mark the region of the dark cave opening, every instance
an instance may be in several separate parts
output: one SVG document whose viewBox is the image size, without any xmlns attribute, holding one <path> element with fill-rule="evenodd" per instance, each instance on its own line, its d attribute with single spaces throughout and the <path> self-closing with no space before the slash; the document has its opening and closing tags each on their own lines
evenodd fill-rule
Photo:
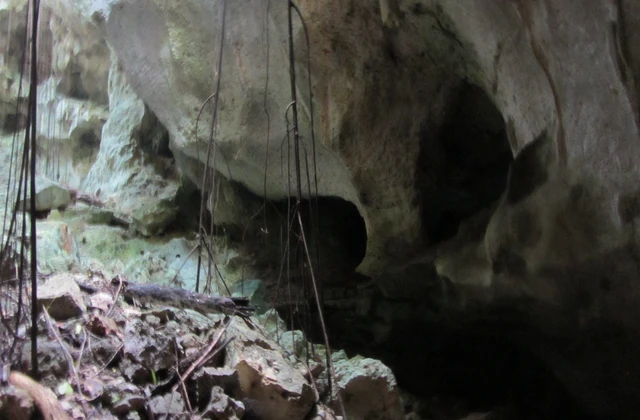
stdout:
<svg viewBox="0 0 640 420">
<path fill-rule="evenodd" d="M 514 338 L 523 331 L 514 332 L 508 326 L 478 322 L 466 325 L 463 329 L 448 330 L 437 325 L 425 325 L 421 330 L 404 331 L 400 328 L 394 330 L 387 341 L 393 344 L 390 366 L 396 375 L 400 386 L 418 397 L 450 402 L 445 407 L 454 407 L 458 405 L 461 410 L 469 412 L 504 411 L 506 419 L 527 419 L 536 420 L 567 419 L 591 419 L 578 405 L 567 389 L 547 366 Z M 409 346 L 407 336 L 413 336 Z M 423 414 L 434 416 L 432 412 Z M 431 405 L 430 410 L 437 408 Z"/>
<path fill-rule="evenodd" d="M 144 152 L 153 157 L 167 158 L 173 161 L 174 156 L 170 148 L 170 136 L 168 131 L 149 107 L 145 104 L 145 113 L 140 125 L 140 131 L 138 137 L 139 145 Z"/>
<path fill-rule="evenodd" d="M 91 125 L 84 126 L 78 126 L 73 132 L 70 137 L 73 144 L 72 154 L 73 152 L 73 160 L 74 164 L 89 160 L 94 161 L 98 153 L 101 140 L 99 131 Z"/>
<path fill-rule="evenodd" d="M 328 197 L 322 196 L 317 199 L 304 200 L 302 209 L 307 209 L 303 214 L 303 222 L 308 226 L 311 233 L 310 239 L 317 241 L 321 251 L 321 257 L 327 264 L 346 271 L 352 273 L 365 257 L 367 242 L 367 234 L 364 220 L 355 205 L 348 201 L 337 197 Z M 313 236 L 314 232 L 310 228 L 313 222 L 312 211 L 317 212 L 317 236 Z"/>
<path fill-rule="evenodd" d="M 476 86 L 465 84 L 460 90 L 442 127 L 436 142 L 431 139 L 424 139 L 419 154 L 416 182 L 421 197 L 422 219 L 425 233 L 431 244 L 449 239 L 455 235 L 461 222 L 481 210 L 490 206 L 505 191 L 509 166 L 513 159 L 502 116 L 487 94 Z M 437 180 L 435 184 L 429 180 Z"/>
<path fill-rule="evenodd" d="M 392 369 L 400 388 L 418 399 L 420 408 L 417 412 L 421 418 L 438 419 L 466 418 L 469 413 L 492 412 L 491 418 L 527 420 L 596 420 L 584 411 L 550 368 L 521 341 L 522 337 L 554 346 L 556 342 L 545 342 L 550 339 L 543 333 L 526 326 L 525 315 L 506 309 L 473 317 L 460 313 L 426 314 L 424 306 L 430 305 L 426 302 L 390 301 L 376 293 L 371 306 L 373 311 L 363 316 L 354 308 L 329 305 L 324 309 L 331 347 L 345 350 L 350 358 L 359 355 L 380 360 Z M 312 341 L 322 343 L 322 337 L 318 323 L 308 330 Z M 389 331 L 382 340 L 379 331 Z M 316 313 L 312 313 L 312 318 L 317 319 Z"/>
<path fill-rule="evenodd" d="M 343 275 L 352 275 L 365 256 L 367 244 L 367 234 L 364 220 L 356 206 L 352 203 L 339 197 L 327 196 L 302 198 L 299 206 L 310 256 L 314 264 L 320 264 L 324 275 L 331 278 L 325 280 L 336 281 Z M 297 232 L 299 228 L 296 220 L 295 205 L 296 198 L 267 201 L 266 210 L 264 208 L 265 201 L 239 184 L 234 183 L 238 200 L 242 203 L 247 203 L 245 207 L 258 210 L 250 220 L 244 220 L 245 225 L 240 227 L 234 236 L 243 243 L 253 238 L 264 247 L 265 241 L 264 228 L 265 211 L 269 234 L 266 238 L 269 248 L 260 252 L 264 263 L 282 262 L 283 256 L 281 251 L 285 248 L 281 240 L 288 234 L 291 252 L 290 256 L 292 264 L 299 258 L 303 258 L 303 245 Z M 234 228 L 226 231 L 233 232 Z"/>
</svg>

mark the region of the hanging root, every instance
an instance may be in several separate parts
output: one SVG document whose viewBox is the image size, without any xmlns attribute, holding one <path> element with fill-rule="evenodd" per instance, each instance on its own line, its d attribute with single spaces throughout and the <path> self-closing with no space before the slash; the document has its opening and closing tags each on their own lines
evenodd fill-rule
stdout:
<svg viewBox="0 0 640 420">
<path fill-rule="evenodd" d="M 300 141 L 296 82 L 295 59 L 293 35 L 292 10 L 295 10 L 303 25 L 308 51 L 310 47 L 306 26 L 299 9 L 291 0 L 287 0 L 288 5 L 289 66 L 290 74 L 292 122 L 293 126 L 295 172 L 296 186 L 296 216 L 298 223 L 298 243 L 302 245 L 299 263 L 301 269 L 307 263 L 315 301 L 317 308 L 325 346 L 327 351 L 327 363 L 329 370 L 329 389 L 331 394 L 332 381 L 335 385 L 335 370 L 330 356 L 331 352 L 326 325 L 324 319 L 321 299 L 307 240 L 305 234 L 301 211 L 302 201 L 302 187 Z M 343 418 L 347 417 L 339 390 L 336 394 Z M 314 145 L 314 173 L 316 172 L 315 163 L 315 140 L 312 128 L 312 138 Z M 311 124 L 313 128 L 313 111 L 311 111 Z M 317 203 L 317 177 L 316 179 L 316 205 Z M 312 102 L 311 85 L 309 93 Z M 309 59 L 307 69 L 310 73 Z M 312 74 L 307 74 L 310 81 Z M 313 211 L 311 219 L 313 224 Z"/>
</svg>

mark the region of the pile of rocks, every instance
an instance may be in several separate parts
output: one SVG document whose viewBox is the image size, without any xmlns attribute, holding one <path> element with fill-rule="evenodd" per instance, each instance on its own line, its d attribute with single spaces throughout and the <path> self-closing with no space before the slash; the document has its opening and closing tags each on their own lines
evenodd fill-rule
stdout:
<svg viewBox="0 0 640 420">
<path fill-rule="evenodd" d="M 250 418 L 273 419 L 338 418 L 341 411 L 336 387 L 329 388 L 325 346 L 308 344 L 301 331 L 287 331 L 284 323 L 273 309 L 248 320 L 216 314 L 204 315 L 194 311 L 165 307 L 138 308 L 117 297 L 116 286 L 99 271 L 87 274 L 58 273 L 46 279 L 39 289 L 39 305 L 44 308 L 39 318 L 38 358 L 41 384 L 55 391 L 62 408 L 73 418 L 129 419 L 150 418 L 205 418 L 232 419 Z M 341 351 L 332 354 L 336 378 L 346 413 L 349 419 L 405 419 L 405 413 L 397 384 L 390 369 L 377 360 L 355 357 L 350 359 Z M 9 385 L 0 389 L 0 417 L 8 413 L 14 418 L 28 418 L 36 409 L 26 393 Z M 22 371 L 30 371 L 30 344 L 23 349 Z"/>
</svg>

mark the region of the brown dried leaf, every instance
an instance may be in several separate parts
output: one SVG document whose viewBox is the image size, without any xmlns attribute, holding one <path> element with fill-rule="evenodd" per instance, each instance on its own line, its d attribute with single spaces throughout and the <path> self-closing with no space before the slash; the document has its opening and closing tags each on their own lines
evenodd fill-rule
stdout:
<svg viewBox="0 0 640 420">
<path fill-rule="evenodd" d="M 114 320 L 101 315 L 93 314 L 87 323 L 87 326 L 90 331 L 96 335 L 100 336 L 104 336 L 115 335 L 120 338 L 123 337 L 121 329 L 119 328 Z"/>
</svg>

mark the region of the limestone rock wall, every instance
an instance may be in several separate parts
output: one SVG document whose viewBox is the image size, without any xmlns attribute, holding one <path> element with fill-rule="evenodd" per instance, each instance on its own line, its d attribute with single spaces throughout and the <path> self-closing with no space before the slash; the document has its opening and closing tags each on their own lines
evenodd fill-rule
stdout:
<svg viewBox="0 0 640 420">
<path fill-rule="evenodd" d="M 638 323 L 638 177 L 638 60 L 635 3 L 628 1 L 613 2 L 483 0 L 464 2 L 437 0 L 404 1 L 302 0 L 298 4 L 307 30 L 295 18 L 296 71 L 303 151 L 318 176 L 319 195 L 339 197 L 355 204 L 364 219 L 367 232 L 366 254 L 358 270 L 378 280 L 390 299 L 403 290 L 385 282 L 383 272 L 400 272 L 400 279 L 422 264 L 433 279 L 454 288 L 458 309 L 532 303 L 524 309 L 538 333 L 522 339 L 553 368 L 584 405 L 605 416 L 623 413 L 638 404 L 631 391 L 640 385 L 623 371 L 640 365 L 630 348 Z M 150 210 L 165 209 L 160 217 L 152 213 L 150 233 L 171 218 L 174 172 L 161 175 L 137 165 L 145 159 L 135 138 L 141 132 L 161 137 L 157 130 L 144 130 L 152 112 L 168 132 L 170 150 L 183 174 L 197 182 L 204 166 L 212 113 L 209 98 L 214 93 L 223 1 L 100 0 L 90 1 L 51 0 L 56 16 L 104 36 L 118 60 L 110 60 L 109 90 L 90 90 L 91 80 L 104 81 L 104 60 L 94 68 L 90 56 L 104 50 L 91 44 L 73 60 L 60 59 L 58 88 L 68 93 L 84 89 L 83 95 L 103 105 L 108 91 L 110 115 L 102 131 L 100 151 L 84 185 L 92 191 L 115 195 L 122 187 L 133 188 L 122 196 L 133 198 L 143 190 L 152 194 L 137 201 L 143 206 L 121 208 L 133 220 Z M 217 148 L 210 163 L 218 174 L 260 196 L 278 200 L 290 195 L 287 162 L 292 147 L 287 141 L 286 110 L 290 102 L 285 2 L 242 0 L 227 3 L 221 90 L 215 135 Z M 456 154 L 443 136 L 452 113 L 458 112 L 460 93 L 471 86 L 481 91 L 498 114 L 513 158 L 501 198 L 467 206 L 450 178 L 462 175 L 449 171 Z M 604 353 L 595 345 L 611 327 L 624 338 L 610 341 L 613 351 L 624 355 L 612 368 L 588 372 L 590 362 Z M 433 230 L 461 207 L 485 209 L 459 215 L 450 235 L 436 235 Z M 536 345 L 545 334 L 556 334 L 554 345 Z M 587 349 L 585 357 L 571 357 L 571 345 Z M 564 341 L 561 337 L 574 337 L 579 330 L 588 342 Z M 315 131 L 315 162 L 311 131 L 312 119 Z M 467 143 L 478 142 L 480 137 L 469 133 Z M 111 170 L 113 185 L 102 183 Z M 461 171 L 474 165 L 457 163 Z M 611 384 L 604 392 L 597 383 Z"/>
<path fill-rule="evenodd" d="M 160 233 L 175 219 L 178 211 L 176 196 L 180 183 L 168 145 L 169 133 L 132 90 L 97 26 L 68 13 L 77 10 L 61 3 L 48 1 L 42 3 L 38 39 L 38 173 L 83 193 L 92 195 L 115 211 L 116 215 L 139 232 L 148 235 Z M 29 76 L 20 78 L 26 33 L 27 1 L 5 1 L 0 4 L 0 30 L 3 34 L 0 49 L 2 56 L 0 78 L 3 95 L 0 116 L 3 130 L 8 133 L 23 130 L 26 124 L 26 100 L 29 89 Z"/>
</svg>

